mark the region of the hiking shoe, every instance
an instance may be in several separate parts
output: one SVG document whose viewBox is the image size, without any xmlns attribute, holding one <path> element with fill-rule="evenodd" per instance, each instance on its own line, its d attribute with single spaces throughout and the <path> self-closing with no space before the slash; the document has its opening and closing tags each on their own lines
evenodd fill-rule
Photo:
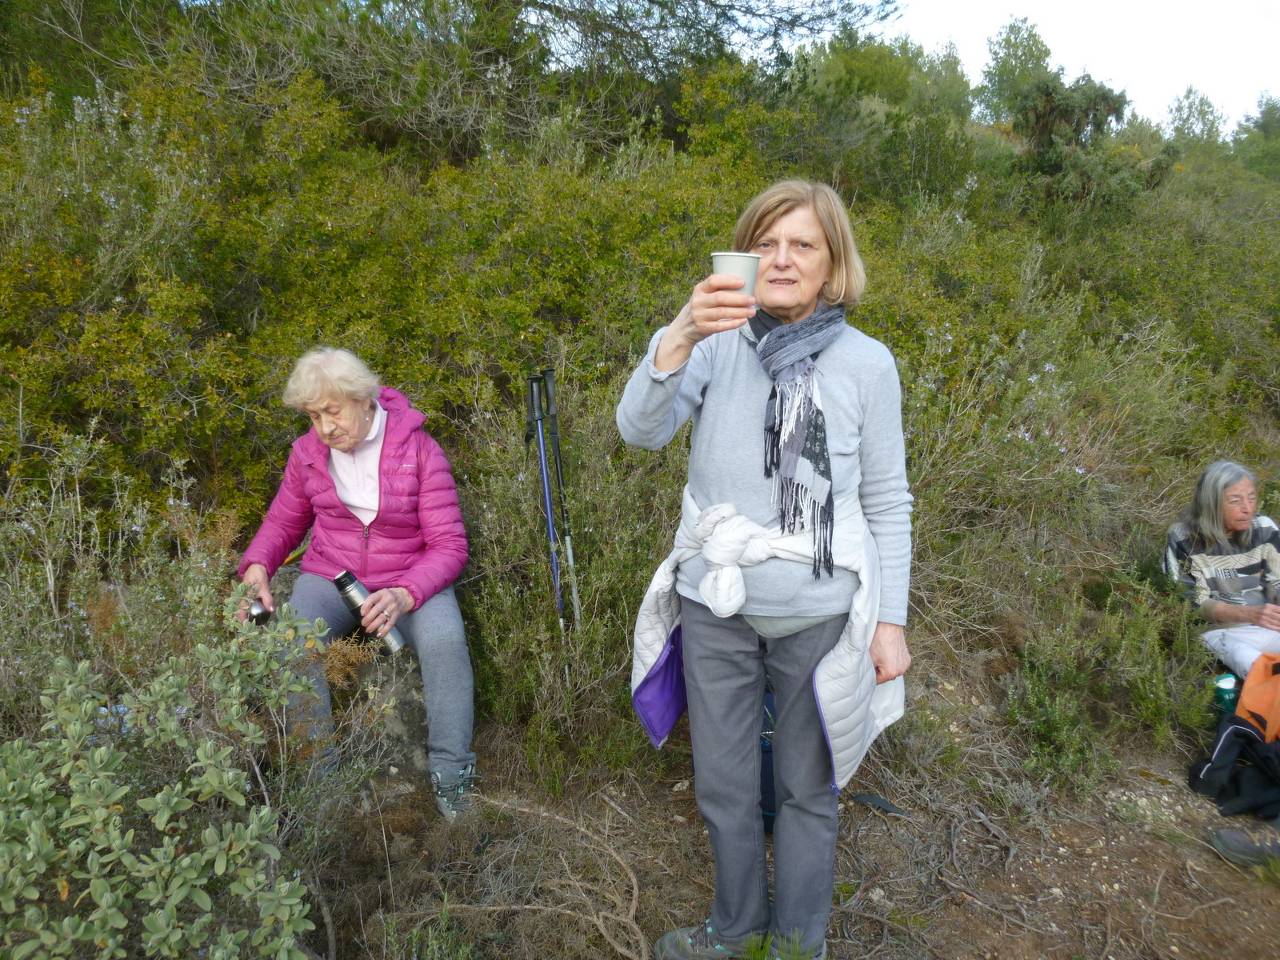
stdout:
<svg viewBox="0 0 1280 960">
<path fill-rule="evenodd" d="M 655 960 L 722 960 L 739 957 L 750 937 L 731 939 L 719 937 L 709 919 L 700 925 L 672 930 L 663 935 L 654 945 Z"/>
<path fill-rule="evenodd" d="M 1262 826 L 1237 829 L 1219 829 L 1214 831 L 1211 842 L 1214 848 L 1227 860 L 1241 866 L 1259 866 L 1271 859 L 1280 859 L 1280 816 L 1264 822 Z"/>
<path fill-rule="evenodd" d="M 436 806 L 442 817 L 449 821 L 453 821 L 461 814 L 470 809 L 473 785 L 476 778 L 474 764 L 469 764 L 457 770 L 452 776 L 443 775 L 438 771 L 431 771 L 430 778 L 435 796 Z"/>
</svg>

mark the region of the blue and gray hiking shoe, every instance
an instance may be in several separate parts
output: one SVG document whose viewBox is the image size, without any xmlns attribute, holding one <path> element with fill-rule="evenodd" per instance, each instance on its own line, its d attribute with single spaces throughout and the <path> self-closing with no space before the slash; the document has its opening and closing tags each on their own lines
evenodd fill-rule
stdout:
<svg viewBox="0 0 1280 960">
<path fill-rule="evenodd" d="M 1211 841 L 1214 848 L 1227 860 L 1240 866 L 1255 866 L 1264 864 L 1269 860 L 1280 860 L 1280 816 L 1263 822 L 1261 826 L 1242 828 L 1226 828 L 1215 830 Z"/>
<path fill-rule="evenodd" d="M 656 960 L 722 960 L 739 957 L 746 947 L 749 937 L 734 939 L 719 937 L 709 919 L 700 925 L 672 930 L 663 935 L 655 944 L 654 953 Z"/>
<path fill-rule="evenodd" d="M 453 821 L 471 807 L 471 794 L 476 777 L 474 764 L 469 764 L 449 774 L 434 770 L 429 774 L 434 793 L 437 809 L 446 820 Z"/>
</svg>

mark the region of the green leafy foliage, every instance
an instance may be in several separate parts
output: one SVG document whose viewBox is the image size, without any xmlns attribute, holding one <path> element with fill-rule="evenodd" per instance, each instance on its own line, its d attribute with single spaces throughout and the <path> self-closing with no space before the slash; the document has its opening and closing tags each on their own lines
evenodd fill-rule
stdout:
<svg viewBox="0 0 1280 960">
<path fill-rule="evenodd" d="M 813 84 L 820 98 L 829 103 L 872 96 L 894 105 L 905 104 L 912 90 L 912 80 L 917 72 L 918 58 L 914 51 L 901 45 L 896 46 L 861 36 L 854 31 L 845 30 L 817 48 L 811 55 L 813 62 Z"/>
<path fill-rule="evenodd" d="M 268 715 L 283 710 L 287 696 L 309 687 L 284 665 L 299 655 L 289 621 L 262 633 L 230 619 L 231 637 L 218 645 L 197 644 L 189 656 L 160 665 L 144 685 L 113 699 L 87 662 L 60 658 L 45 668 L 46 680 L 40 699 L 44 722 L 40 740 L 19 737 L 0 745 L 0 901 L 0 941 L 11 956 L 127 956 L 186 957 L 198 952 L 221 957 L 260 956 L 302 960 L 296 937 L 312 929 L 302 884 L 280 872 L 276 813 L 270 806 L 248 803 L 249 783 L 240 755 L 263 748 L 267 735 L 249 707 Z"/>
<path fill-rule="evenodd" d="M 1032 775 L 1074 782 L 1078 787 L 1097 780 L 1113 762 L 1102 745 L 1111 742 L 1129 742 L 1135 729 L 1154 741 L 1157 748 L 1171 745 L 1179 728 L 1209 728 L 1211 689 L 1208 679 L 1213 659 L 1186 627 L 1180 598 L 1161 597 L 1143 584 L 1130 581 L 1112 593 L 1100 612 L 1089 610 L 1082 604 L 1057 613 L 1028 636 L 1022 655 L 1022 667 L 1010 690 L 1009 717 L 1027 736 L 1031 747 L 1024 761 Z"/>
<path fill-rule="evenodd" d="M 988 119 L 997 124 L 1009 121 L 1016 111 L 1016 104 L 1023 92 L 1052 71 L 1049 64 L 1050 49 L 1027 18 L 1016 18 L 1001 29 L 994 38 L 988 39 L 989 62 L 983 72 L 983 82 L 978 91 L 978 100 Z"/>
<path fill-rule="evenodd" d="M 929 56 L 905 39 L 889 45 L 846 30 L 826 43 L 801 52 L 786 79 L 787 103 L 805 124 L 799 143 L 790 143 L 798 169 L 861 196 L 890 199 L 899 203 L 950 195 L 972 172 L 974 145 L 962 125 L 970 110 L 970 90 L 953 52 Z"/>
<path fill-rule="evenodd" d="M 1258 114 L 1246 118 L 1237 131 L 1234 140 L 1234 150 L 1244 167 L 1272 181 L 1280 181 L 1280 99 L 1264 95 L 1258 102 Z"/>
<path fill-rule="evenodd" d="M 1169 124 L 1175 139 L 1202 145 L 1215 146 L 1223 139 L 1222 125 L 1226 117 L 1206 95 L 1189 85 L 1185 92 L 1171 104 L 1169 112 Z"/>
<path fill-rule="evenodd" d="M 312 687 L 300 671 L 324 626 L 295 619 L 285 606 L 270 625 L 258 629 L 236 619 L 241 593 L 230 591 L 228 542 L 236 527 L 226 514 L 204 513 L 189 503 L 190 483 L 173 476 L 159 505 L 137 497 L 119 474 L 104 479 L 115 495 L 105 502 L 97 492 L 104 440 L 71 439 L 53 451 L 47 478 L 10 480 L 0 517 L 0 590 L 12 619 L 0 661 L 0 952 L 7 956 L 262 956 L 304 958 L 299 938 L 313 927 L 307 903 L 318 867 L 334 855 L 334 802 L 382 756 L 375 730 L 387 711 L 375 702 L 348 713 L 325 752 L 291 731 L 286 718 Z"/>
</svg>

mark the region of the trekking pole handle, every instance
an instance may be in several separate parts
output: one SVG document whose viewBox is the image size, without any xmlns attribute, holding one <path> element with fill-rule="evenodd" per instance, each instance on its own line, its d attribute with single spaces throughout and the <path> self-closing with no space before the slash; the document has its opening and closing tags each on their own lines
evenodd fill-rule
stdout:
<svg viewBox="0 0 1280 960">
<path fill-rule="evenodd" d="M 541 374 L 544 385 L 547 415 L 554 419 L 557 415 L 556 392 L 554 378 L 555 374 L 553 369 L 544 369 Z"/>
<path fill-rule="evenodd" d="M 542 376 L 537 374 L 528 376 L 527 415 L 529 423 L 543 419 L 542 398 Z"/>
</svg>

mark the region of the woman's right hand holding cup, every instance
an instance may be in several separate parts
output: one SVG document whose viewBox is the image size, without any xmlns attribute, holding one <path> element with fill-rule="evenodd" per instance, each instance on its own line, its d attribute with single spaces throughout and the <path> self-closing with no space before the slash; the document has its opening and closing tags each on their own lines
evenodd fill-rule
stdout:
<svg viewBox="0 0 1280 960">
<path fill-rule="evenodd" d="M 743 291 L 744 282 L 741 277 L 725 274 L 712 274 L 695 286 L 689 300 L 668 328 L 659 344 L 654 365 L 661 371 L 675 370 L 686 362 L 696 344 L 711 335 L 741 327 L 757 312 L 753 291 Z"/>
</svg>

